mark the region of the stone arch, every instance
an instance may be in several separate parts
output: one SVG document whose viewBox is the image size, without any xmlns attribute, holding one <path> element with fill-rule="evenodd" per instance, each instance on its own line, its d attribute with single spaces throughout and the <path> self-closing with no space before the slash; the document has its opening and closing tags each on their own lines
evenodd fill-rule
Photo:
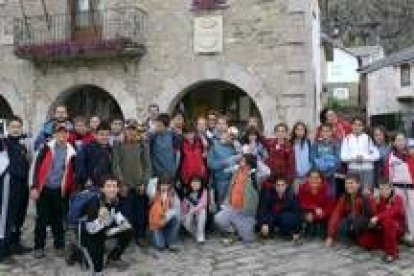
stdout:
<svg viewBox="0 0 414 276">
<path fill-rule="evenodd" d="M 0 77 L 0 96 L 7 102 L 14 114 L 19 116 L 24 117 L 24 100 L 16 86 L 13 81 L 3 78 Z"/>
<path fill-rule="evenodd" d="M 38 110 L 50 110 L 50 103 L 57 99 L 62 92 L 64 92 L 73 87 L 81 85 L 87 85 L 96 86 L 107 92 L 115 99 L 116 99 L 120 107 L 125 118 L 135 117 L 137 115 L 136 106 L 136 97 L 128 93 L 124 79 L 97 73 L 92 74 L 87 68 L 81 68 L 75 73 L 58 73 L 49 75 L 43 80 L 38 82 L 41 84 L 46 83 L 48 84 L 41 87 L 47 87 L 47 91 L 39 91 L 43 94 L 47 94 L 50 102 L 35 103 L 40 106 Z M 37 119 L 41 121 L 44 120 L 45 114 L 41 114 L 42 118 Z"/>
<path fill-rule="evenodd" d="M 271 96 L 266 90 L 263 80 L 255 74 L 247 70 L 238 64 L 213 61 L 203 61 L 194 63 L 191 67 L 186 68 L 178 75 L 165 81 L 159 98 L 164 100 L 159 102 L 161 111 L 171 112 L 179 101 L 190 87 L 198 83 L 204 82 L 209 80 L 226 82 L 235 86 L 246 92 L 246 93 L 255 103 L 261 115 L 266 133 L 270 132 L 276 119 L 277 114 L 276 109 L 276 98 Z"/>
<path fill-rule="evenodd" d="M 75 85 L 65 90 L 59 94 L 50 106 L 48 112 L 49 116 L 53 113 L 53 109 L 59 104 L 63 104 L 68 107 L 70 115 L 85 115 L 83 116 L 101 115 L 102 119 L 108 120 L 114 115 L 124 117 L 123 113 L 119 103 L 110 92 L 96 85 L 84 84 L 79 85 Z"/>
</svg>

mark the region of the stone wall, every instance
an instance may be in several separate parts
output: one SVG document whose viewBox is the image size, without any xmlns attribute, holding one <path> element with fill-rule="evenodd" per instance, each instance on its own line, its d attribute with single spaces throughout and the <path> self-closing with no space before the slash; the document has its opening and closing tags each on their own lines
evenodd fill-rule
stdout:
<svg viewBox="0 0 414 276">
<path fill-rule="evenodd" d="M 262 115 L 268 133 L 277 121 L 283 120 L 291 124 L 297 120 L 302 120 L 312 125 L 316 123 L 318 95 L 314 62 L 318 59 L 319 51 L 314 49 L 315 39 L 312 22 L 318 16 L 317 1 L 293 0 L 255 0 L 231 1 L 228 9 L 198 13 L 187 11 L 184 0 L 142 0 L 138 2 L 131 0 L 113 0 L 104 2 L 104 9 L 120 6 L 137 5 L 148 12 L 146 40 L 147 53 L 138 61 L 122 63 L 115 60 L 90 64 L 76 64 L 69 66 L 50 65 L 43 69 L 35 67 L 29 62 L 16 59 L 12 52 L 13 46 L 0 46 L 1 59 L 8 61 L 0 63 L 0 83 L 8 83 L 20 93 L 22 99 L 17 99 L 4 85 L 0 85 L 1 92 L 11 104 L 16 113 L 22 113 L 34 130 L 39 127 L 54 101 L 62 92 L 74 86 L 84 84 L 96 85 L 111 93 L 119 103 L 126 117 L 144 116 L 148 103 L 158 102 L 164 111 L 170 111 L 188 86 L 207 80 L 223 80 L 242 88 L 256 103 Z M 211 55 L 196 55 L 193 51 L 193 21 L 196 16 L 205 16 L 210 14 L 223 16 L 223 53 Z M 9 0 L 4 8 L 0 6 L 0 14 L 21 16 L 18 0 Z M 47 0 L 46 4 L 50 13 L 65 13 L 68 6 L 61 1 Z M 42 14 L 41 1 L 25 0 L 31 15 Z"/>
</svg>

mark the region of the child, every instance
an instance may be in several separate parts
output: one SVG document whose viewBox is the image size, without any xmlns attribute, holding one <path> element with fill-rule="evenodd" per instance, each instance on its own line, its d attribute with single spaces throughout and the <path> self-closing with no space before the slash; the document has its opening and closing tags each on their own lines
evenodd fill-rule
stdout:
<svg viewBox="0 0 414 276">
<path fill-rule="evenodd" d="M 124 139 L 123 131 L 124 129 L 124 119 L 122 118 L 113 118 L 111 121 L 110 125 L 111 131 L 109 141 L 109 143 L 111 147 L 117 142 L 122 142 Z"/>
<path fill-rule="evenodd" d="M 94 134 L 94 140 L 88 144 L 84 145 L 76 157 L 75 162 L 75 170 L 76 182 L 82 190 L 84 187 L 95 186 L 100 182 L 100 177 L 111 173 L 112 169 L 111 149 L 109 145 L 110 125 L 106 122 L 101 122 Z"/>
<path fill-rule="evenodd" d="M 204 159 L 203 155 L 204 151 L 204 146 L 202 141 L 196 133 L 196 129 L 194 125 L 190 124 L 188 127 L 184 127 L 184 139 L 181 146 L 180 163 L 180 175 L 181 181 L 183 186 L 188 188 L 190 184 L 190 180 L 196 176 L 201 177 L 203 181 L 206 181 L 207 175 L 207 170 Z"/>
<path fill-rule="evenodd" d="M 245 154 L 241 159 L 238 168 L 231 179 L 228 193 L 221 210 L 215 216 L 215 222 L 220 230 L 226 233 L 233 234 L 235 230 L 244 243 L 251 242 L 255 240 L 254 227 L 256 223 L 255 218 L 259 199 L 255 173 L 257 164 L 257 160 L 255 156 L 251 154 Z M 232 244 L 235 240 L 234 236 L 222 241 L 226 244 Z"/>
<path fill-rule="evenodd" d="M 352 133 L 346 136 L 342 141 L 341 154 L 341 160 L 348 164 L 348 173 L 357 174 L 361 180 L 361 187 L 364 193 L 369 193 L 373 191 L 374 177 L 374 162 L 380 158 L 378 150 L 371 139 L 364 131 L 365 125 L 363 120 L 359 118 L 354 118 L 352 121 Z"/>
<path fill-rule="evenodd" d="M 291 143 L 294 150 L 296 171 L 295 174 L 295 178 L 293 184 L 294 191 L 297 195 L 299 189 L 299 185 L 303 183 L 308 173 L 311 168 L 310 154 L 311 148 L 311 142 L 308 136 L 308 130 L 305 123 L 301 122 L 297 122 L 294 126 L 292 130 L 291 137 Z"/>
<path fill-rule="evenodd" d="M 95 132 L 99 125 L 100 125 L 101 121 L 101 119 L 99 115 L 93 115 L 95 116 L 91 116 L 89 120 L 89 127 L 90 131 Z"/>
<path fill-rule="evenodd" d="M 129 206 L 128 210 L 132 212 L 125 215 L 134 227 L 134 237 L 137 244 L 144 247 L 147 245 L 146 238 L 146 233 L 148 222 L 149 200 L 145 193 L 145 190 L 151 176 L 151 161 L 148 142 L 145 139 L 145 125 L 132 122 L 125 127 L 125 138 L 124 142 L 114 144 L 112 151 L 112 166 L 114 174 L 122 181 L 122 190 L 127 197 L 126 201 Z"/>
<path fill-rule="evenodd" d="M 279 177 L 283 178 L 287 180 L 288 185 L 291 185 L 295 175 L 295 157 L 293 149 L 291 145 L 288 140 L 288 126 L 284 123 L 279 123 L 274 127 L 275 134 L 275 138 L 269 138 L 265 140 L 265 145 L 267 149 L 269 157 L 266 162 L 270 169 L 271 173 L 271 178 Z M 273 187 L 274 184 L 269 182 L 266 186 Z"/>
<path fill-rule="evenodd" d="M 27 181 L 29 170 L 28 150 L 26 146 L 21 143 L 23 138 L 22 133 L 23 121 L 18 117 L 13 117 L 7 121 L 7 128 L 8 132 L 7 137 L 0 139 L 0 153 L 7 158 L 7 167 L 3 167 L 4 171 L 0 171 L 0 193 L 1 219 L 4 223 L 0 229 L 0 262 L 11 254 L 22 254 L 31 250 L 21 244 L 21 229 L 25 220 L 28 203 L 28 199 L 29 191 Z M 1 163 L 6 161 L 0 160 Z"/>
<path fill-rule="evenodd" d="M 340 143 L 333 138 L 331 125 L 327 124 L 323 124 L 320 128 L 320 138 L 317 139 L 312 146 L 311 151 L 311 158 L 312 168 L 313 168 L 321 172 L 326 180 L 328 181 L 331 194 L 337 198 L 336 184 L 335 179 L 335 174 L 336 170 L 340 167 Z"/>
<path fill-rule="evenodd" d="M 373 128 L 373 140 L 375 145 L 378 149 L 380 157 L 374 164 L 374 188 L 378 188 L 378 182 L 382 175 L 383 177 L 383 170 L 384 164 L 391 150 L 391 148 L 389 144 L 389 141 L 387 132 L 385 128 L 381 126 L 378 126 Z"/>
<path fill-rule="evenodd" d="M 180 201 L 174 190 L 172 183 L 173 181 L 169 177 L 163 176 L 158 179 L 157 191 L 155 196 L 151 203 L 149 218 L 149 227 L 153 235 L 155 247 L 160 251 L 166 249 L 174 252 L 178 250 L 178 249 L 172 245 L 177 241 L 178 234 L 180 226 Z"/>
<path fill-rule="evenodd" d="M 74 119 L 74 130 L 70 133 L 68 141 L 73 145 L 78 153 L 82 148 L 84 146 L 89 143 L 93 140 L 93 136 L 91 132 L 88 132 L 88 129 L 86 123 L 86 118 L 82 116 L 79 116 Z"/>
<path fill-rule="evenodd" d="M 370 222 L 372 230 L 365 233 L 360 237 L 358 243 L 363 247 L 370 249 L 380 249 L 384 251 L 384 262 L 392 262 L 398 258 L 399 248 L 399 242 L 404 233 L 405 221 L 405 215 L 402 198 L 395 194 L 392 185 L 388 181 L 380 180 L 379 185 L 379 197 L 377 201 L 377 214 L 371 218 Z"/>
<path fill-rule="evenodd" d="M 255 128 L 251 127 L 246 130 L 246 132 L 243 141 L 243 148 L 242 150 L 244 154 L 249 153 L 250 153 L 256 156 L 258 160 L 259 162 L 259 160 L 263 162 L 268 158 L 268 153 L 266 149 L 260 140 L 260 135 L 259 131 Z"/>
<path fill-rule="evenodd" d="M 215 198 L 217 206 L 219 208 L 224 201 L 227 195 L 229 184 L 232 176 L 230 172 L 226 170 L 236 164 L 237 154 L 233 144 L 227 132 L 224 132 L 219 140 L 213 140 L 212 144 L 208 153 L 207 162 L 209 168 L 211 172 L 212 182 L 212 186 L 215 191 Z"/>
<path fill-rule="evenodd" d="M 107 254 L 106 264 L 111 265 L 119 269 L 128 269 L 128 264 L 121 260 L 121 256 L 128 245 L 132 237 L 132 230 L 131 225 L 123 214 L 122 207 L 118 196 L 119 190 L 119 182 L 114 176 L 104 176 L 101 181 L 97 186 L 100 187 L 101 195 L 91 200 L 85 208 L 86 221 L 81 233 L 81 243 L 87 250 L 92 260 L 94 267 L 94 271 L 98 273 L 102 272 L 104 264 L 105 242 L 109 239 L 116 239 L 116 244 L 111 251 Z"/>
<path fill-rule="evenodd" d="M 414 246 L 414 184 L 413 180 L 414 170 L 414 155 L 408 153 L 413 151 L 412 149 L 408 150 L 407 145 L 407 141 L 405 135 L 399 132 L 395 137 L 393 148 L 384 165 L 384 176 L 388 178 L 395 188 L 395 193 L 403 199 L 407 225 L 407 232 L 404 238 L 405 242 L 410 246 Z"/>
<path fill-rule="evenodd" d="M 203 179 L 199 177 L 194 177 L 190 182 L 191 190 L 186 193 L 182 202 L 182 215 L 183 225 L 190 234 L 195 237 L 196 241 L 202 245 L 205 241 L 205 227 L 207 216 L 207 211 L 208 195 L 207 191 L 204 187 L 203 183 Z"/>
<path fill-rule="evenodd" d="M 257 159 L 257 181 L 261 184 L 268 178 L 270 174 L 270 168 L 266 165 L 265 161 L 267 160 L 268 156 L 267 150 L 261 142 L 261 137 L 259 131 L 255 127 L 251 127 L 246 130 L 244 140 L 244 144 L 242 148 L 242 153 L 245 154 L 249 153 L 255 155 Z"/>
<path fill-rule="evenodd" d="M 54 246 L 56 250 L 56 255 L 63 256 L 64 250 L 64 233 L 63 220 L 66 198 L 75 190 L 74 171 L 74 160 L 76 153 L 74 149 L 68 141 L 69 131 L 65 123 L 61 124 L 57 123 L 54 128 L 54 138 L 43 147 L 39 151 L 34 159 L 31 170 L 31 175 L 30 180 L 32 181 L 30 195 L 31 199 L 36 201 L 36 210 L 37 214 L 35 222 L 35 249 L 34 258 L 41 258 L 45 257 L 44 250 L 46 239 L 46 228 L 50 223 L 54 239 Z"/>
<path fill-rule="evenodd" d="M 326 228 L 327 222 L 331 214 L 335 202 L 335 198 L 330 192 L 329 184 L 323 179 L 322 173 L 316 170 L 310 170 L 307 181 L 300 186 L 298 196 L 300 206 L 304 216 L 305 234 L 309 236 L 317 236 L 325 238 Z"/>
<path fill-rule="evenodd" d="M 272 180 L 273 186 L 262 190 L 260 197 L 260 208 L 257 215 L 258 220 L 257 227 L 262 237 L 266 238 L 272 235 L 277 227 L 281 234 L 290 238 L 292 238 L 292 242 L 296 245 L 300 244 L 300 211 L 298 203 L 294 196 L 293 192 L 289 191 L 287 181 L 283 178 L 277 178 Z"/>
<path fill-rule="evenodd" d="M 170 118 L 168 114 L 159 114 L 155 122 L 156 127 L 155 132 L 150 134 L 150 155 L 152 159 L 152 170 L 153 176 L 157 177 L 161 177 L 162 175 L 167 174 L 172 177 L 175 178 L 178 165 L 178 160 L 177 151 L 180 147 L 179 139 L 175 133 L 169 129 L 170 122 Z"/>
<path fill-rule="evenodd" d="M 350 123 L 342 118 L 339 117 L 333 109 L 329 108 L 324 108 L 320 113 L 320 122 L 323 124 L 328 124 L 332 126 L 333 138 L 340 141 L 352 132 L 352 127 Z M 321 129 L 320 126 L 317 130 L 316 137 L 320 139 L 320 133 Z"/>
<path fill-rule="evenodd" d="M 345 193 L 338 201 L 333 211 L 328 224 L 328 231 L 327 238 L 325 243 L 327 247 L 331 247 L 335 238 L 339 231 L 339 238 L 346 241 L 352 240 L 357 241 L 365 232 L 369 230 L 369 221 L 376 213 L 376 208 L 375 203 L 370 194 L 363 194 L 360 189 L 359 175 L 355 174 L 348 174 L 345 179 Z"/>
</svg>

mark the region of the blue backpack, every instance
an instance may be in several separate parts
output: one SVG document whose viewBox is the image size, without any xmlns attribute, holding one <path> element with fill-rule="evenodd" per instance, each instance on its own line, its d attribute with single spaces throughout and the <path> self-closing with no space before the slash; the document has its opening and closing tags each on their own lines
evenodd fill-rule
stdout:
<svg viewBox="0 0 414 276">
<path fill-rule="evenodd" d="M 75 193 L 70 199 L 69 202 L 69 210 L 67 216 L 67 222 L 70 224 L 78 224 L 80 219 L 85 215 L 85 209 L 88 204 L 93 200 L 99 199 L 100 197 L 100 192 L 99 188 L 95 187 L 94 187 L 89 188 L 89 189 Z"/>
</svg>

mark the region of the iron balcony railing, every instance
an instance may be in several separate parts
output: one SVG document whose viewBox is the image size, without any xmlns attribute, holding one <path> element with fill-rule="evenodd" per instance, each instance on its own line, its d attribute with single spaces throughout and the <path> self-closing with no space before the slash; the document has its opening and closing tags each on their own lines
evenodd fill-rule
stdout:
<svg viewBox="0 0 414 276">
<path fill-rule="evenodd" d="M 56 61 L 77 58 L 93 58 L 117 56 L 140 56 L 145 52 L 146 12 L 136 7 L 124 7 L 120 8 L 78 13 L 76 15 L 70 14 L 59 14 L 39 16 L 15 20 L 14 34 L 15 54 L 21 58 L 39 61 Z"/>
</svg>

